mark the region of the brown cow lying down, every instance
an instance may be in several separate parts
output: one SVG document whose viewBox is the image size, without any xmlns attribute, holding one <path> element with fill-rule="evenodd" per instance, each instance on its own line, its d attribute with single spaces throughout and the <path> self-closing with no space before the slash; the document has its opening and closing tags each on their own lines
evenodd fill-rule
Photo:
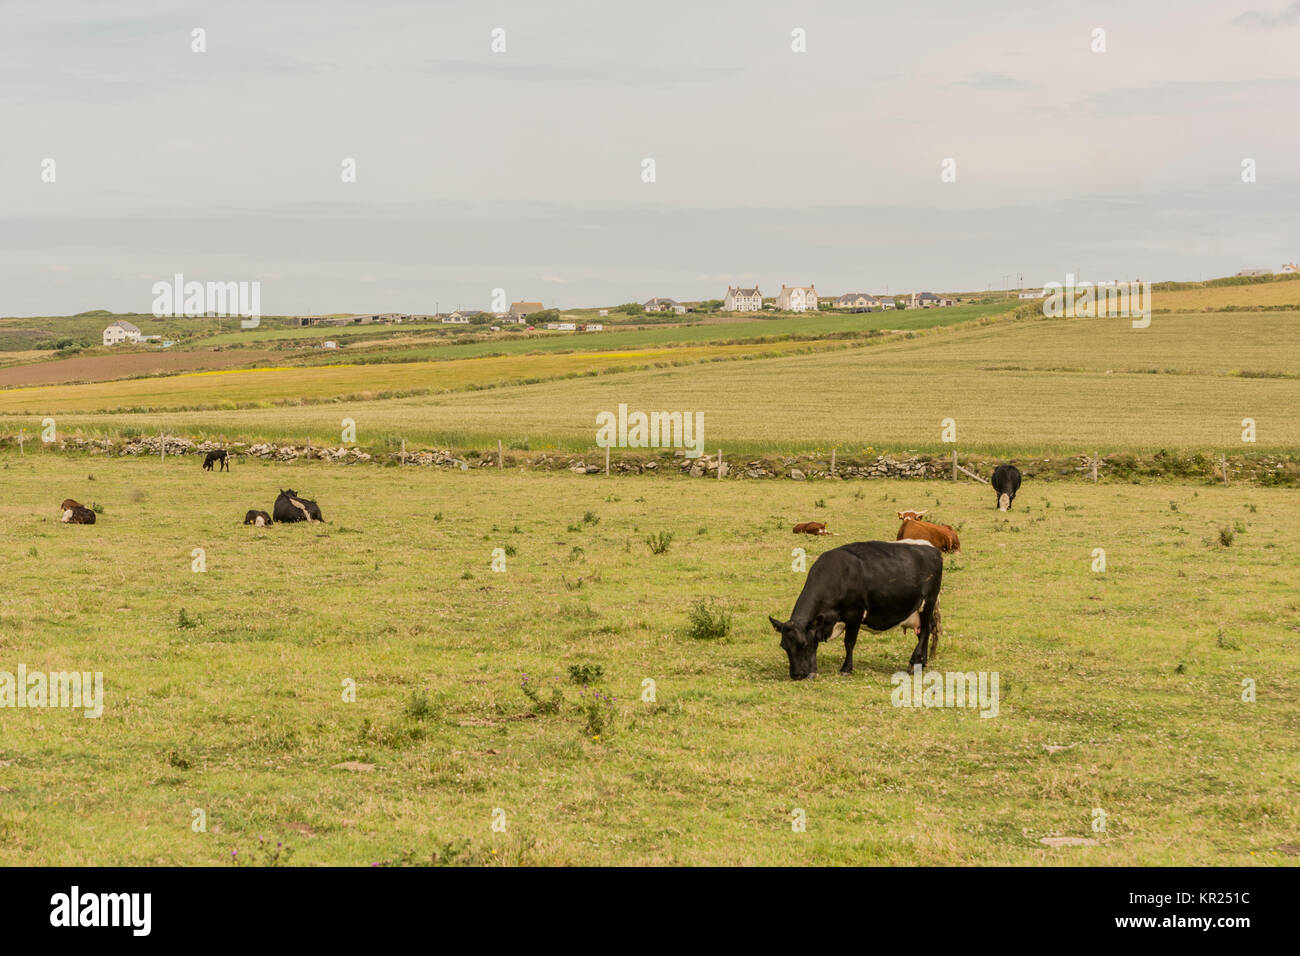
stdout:
<svg viewBox="0 0 1300 956">
<path fill-rule="evenodd" d="M 805 522 L 794 525 L 793 533 L 798 534 L 821 535 L 829 535 L 825 523 L 813 522 Z"/>
<path fill-rule="evenodd" d="M 249 510 L 246 514 L 243 524 L 248 525 L 254 525 L 260 527 L 268 526 L 272 524 L 272 520 L 270 515 L 264 511 L 254 510 Z"/>
<path fill-rule="evenodd" d="M 953 553 L 961 551 L 957 534 L 951 526 L 936 524 L 906 517 L 901 524 L 896 540 L 906 539 L 927 541 L 944 552 Z"/>
<path fill-rule="evenodd" d="M 88 524 L 94 524 L 96 520 L 95 512 L 72 499 L 65 499 L 61 505 L 63 523 Z"/>
</svg>

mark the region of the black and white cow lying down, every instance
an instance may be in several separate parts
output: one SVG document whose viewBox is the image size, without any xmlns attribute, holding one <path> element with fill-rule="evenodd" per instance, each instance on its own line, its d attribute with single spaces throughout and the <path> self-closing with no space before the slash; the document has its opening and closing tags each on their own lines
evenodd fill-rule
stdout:
<svg viewBox="0 0 1300 956">
<path fill-rule="evenodd" d="M 92 509 L 84 506 L 72 499 L 65 499 L 60 506 L 62 514 L 61 519 L 62 523 L 81 524 L 94 524 L 96 520 L 96 514 Z"/>
<path fill-rule="evenodd" d="M 248 525 L 254 525 L 260 527 L 268 526 L 273 523 L 270 515 L 264 511 L 254 510 L 249 510 L 246 514 L 243 524 Z"/>
<path fill-rule="evenodd" d="M 289 523 L 301 521 L 315 522 L 324 522 L 321 512 L 315 501 L 299 497 L 295 491 L 291 489 L 280 491 L 273 508 L 274 522 Z"/>
<path fill-rule="evenodd" d="M 848 675 L 853 669 L 853 651 L 860 627 L 865 624 L 872 631 L 886 631 L 901 624 L 914 626 L 919 636 L 909 666 L 924 665 L 937 644 L 939 616 L 938 608 L 943 567 L 943 553 L 928 542 L 903 540 L 891 542 L 875 541 L 853 543 L 824 552 L 813 564 L 789 620 L 783 623 L 769 617 L 772 626 L 781 636 L 781 647 L 788 653 L 790 678 L 798 680 L 817 674 L 817 646 L 830 638 L 837 623 L 843 623 L 846 655 L 839 673 Z"/>
</svg>

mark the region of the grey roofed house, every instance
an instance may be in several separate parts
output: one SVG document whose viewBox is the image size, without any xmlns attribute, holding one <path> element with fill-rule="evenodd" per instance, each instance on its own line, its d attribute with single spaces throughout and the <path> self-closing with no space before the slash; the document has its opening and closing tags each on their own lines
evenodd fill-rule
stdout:
<svg viewBox="0 0 1300 956">
<path fill-rule="evenodd" d="M 643 304 L 646 311 L 658 311 L 671 310 L 681 305 L 677 301 L 667 297 L 655 297 Z"/>
<path fill-rule="evenodd" d="M 139 333 L 141 330 L 132 323 L 126 320 L 117 320 L 109 325 L 111 327 L 116 326 L 121 328 L 128 333 Z"/>
<path fill-rule="evenodd" d="M 833 300 L 836 307 L 870 307 L 879 304 L 879 301 L 875 296 L 865 293 L 847 293 L 837 297 Z"/>
</svg>

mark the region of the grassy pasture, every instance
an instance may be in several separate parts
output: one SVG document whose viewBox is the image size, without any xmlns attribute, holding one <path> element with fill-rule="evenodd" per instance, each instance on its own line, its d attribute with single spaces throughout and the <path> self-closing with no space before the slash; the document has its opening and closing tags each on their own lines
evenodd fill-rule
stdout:
<svg viewBox="0 0 1300 956">
<path fill-rule="evenodd" d="M 342 418 L 354 418 L 363 446 L 404 436 L 408 441 L 464 447 L 508 446 L 586 450 L 594 445 L 595 415 L 625 402 L 633 408 L 704 411 L 706 445 L 733 453 L 870 448 L 942 451 L 939 422 L 951 416 L 958 424 L 958 447 L 973 452 L 1020 455 L 1175 449 L 1241 450 L 1241 420 L 1257 420 L 1257 450 L 1286 451 L 1300 443 L 1300 313 L 1157 315 L 1148 329 L 1136 330 L 1124 319 L 1027 320 L 967 325 L 868 343 L 817 343 L 781 342 L 757 346 L 688 346 L 643 353 L 540 355 L 377 366 L 275 370 L 0 392 L 0 429 L 36 431 L 43 412 L 57 412 L 60 428 L 90 433 L 135 428 L 249 440 L 271 437 L 337 443 Z M 100 409 L 145 404 L 230 403 L 273 396 L 326 396 L 425 386 L 452 389 L 529 377 L 543 379 L 595 370 L 606 374 L 473 391 L 273 408 L 128 414 Z M 716 361 L 609 374 L 614 367 L 740 357 L 748 360 Z"/>
<path fill-rule="evenodd" d="M 0 556 L 8 579 L 0 598 L 0 670 L 102 670 L 107 690 L 102 719 L 54 709 L 0 711 L 0 864 L 215 864 L 260 858 L 258 839 L 289 844 L 295 864 L 427 861 L 433 852 L 466 863 L 1294 864 L 1273 848 L 1297 842 L 1295 737 L 1300 722 L 1299 601 L 1295 589 L 1300 492 L 1282 489 L 1027 483 L 1009 516 L 995 512 L 989 490 L 973 483 L 721 481 L 238 463 L 230 474 L 201 475 L 197 460 L 0 456 Z M 824 646 L 818 681 L 791 683 L 766 615 L 787 616 L 804 578 L 791 570 L 791 551 L 894 535 L 896 509 L 923 507 L 960 529 L 965 552 L 946 562 L 939 669 L 1000 673 L 1000 715 L 990 720 L 966 710 L 892 707 L 890 675 L 905 666 L 912 642 L 897 632 L 860 638 L 855 675 L 837 677 L 842 647 Z M 287 485 L 320 500 L 328 525 L 245 528 L 238 521 Z M 728 636 L 698 641 L 685 633 L 692 604 L 702 597 L 733 616 Z M 593 686 L 619 699 L 585 714 L 569 665 L 602 666 Z M 94 527 L 60 525 L 56 504 L 66 495 L 104 508 Z M 519 688 L 523 674 L 565 702 L 539 715 Z M 839 538 L 793 538 L 790 524 L 826 520 Z M 1054 834 L 1098 840 L 1098 845 L 1049 848 L 1038 841 Z M 645 535 L 674 531 L 667 553 L 651 555 Z M 491 571 L 493 548 L 509 549 L 505 573 Z M 207 573 L 191 572 L 193 548 L 206 548 Z M 807 812 L 807 833 L 791 832 L 793 809 Z M 1240 700 L 1245 678 L 1257 681 L 1258 702 Z M 191 832 L 193 809 L 206 811 L 207 833 Z M 1090 570 L 1096 547 L 1108 552 L 1105 574 Z M 1094 807 L 1107 812 L 1106 833 L 1091 831 Z M 493 809 L 506 811 L 506 833 L 491 831 Z M 641 702 L 643 680 L 656 681 L 656 703 Z M 347 678 L 357 681 L 356 703 L 340 699 Z"/>
</svg>

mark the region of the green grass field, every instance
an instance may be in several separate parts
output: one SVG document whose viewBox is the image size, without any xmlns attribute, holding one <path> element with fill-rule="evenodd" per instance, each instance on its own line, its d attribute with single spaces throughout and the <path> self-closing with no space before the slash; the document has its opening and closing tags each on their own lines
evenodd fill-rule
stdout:
<svg viewBox="0 0 1300 956">
<path fill-rule="evenodd" d="M 1292 653 L 1300 619 L 1295 583 L 1300 492 L 1244 488 L 1027 485 L 1009 516 L 994 511 L 988 489 L 973 484 L 724 482 L 238 464 L 230 475 L 200 475 L 196 460 L 116 460 L 54 455 L 3 458 L 6 587 L 0 609 L 5 669 L 103 671 L 105 711 L 97 721 L 66 710 L 6 710 L 0 729 L 0 861 L 6 864 L 209 863 L 259 859 L 258 838 L 288 843 L 298 864 L 422 861 L 444 846 L 456 862 L 551 863 L 1237 864 L 1285 862 L 1274 846 L 1296 841 L 1294 733 L 1300 713 L 1300 670 Z M 905 667 L 912 641 L 896 631 L 860 639 L 854 676 L 836 676 L 842 646 L 824 645 L 818 681 L 791 683 L 766 615 L 787 616 L 804 577 L 791 571 L 791 550 L 893 536 L 900 507 L 924 507 L 960 528 L 964 552 L 947 560 L 939 669 L 1000 673 L 1000 714 L 892 707 L 890 674 Z M 286 485 L 319 499 L 328 524 L 251 529 L 238 522 Z M 733 617 L 729 635 L 700 641 L 686 634 L 692 604 L 704 597 Z M 56 504 L 66 494 L 104 508 L 94 527 L 60 525 Z M 569 665 L 601 666 L 592 686 L 618 699 L 586 711 Z M 841 538 L 793 538 L 790 523 L 825 519 Z M 1038 841 L 1058 834 L 1098 840 L 1099 845 L 1049 848 Z M 542 688 L 543 713 L 519 690 L 523 673 Z M 652 555 L 643 538 L 673 531 L 668 553 Z M 206 573 L 191 571 L 193 548 L 206 549 Z M 1104 575 L 1090 569 L 1096 547 L 1108 552 Z M 806 811 L 807 833 L 792 832 L 793 809 Z M 1257 702 L 1241 701 L 1244 679 L 1257 681 Z M 1094 808 L 1106 811 L 1106 833 L 1091 831 Z M 206 813 L 207 833 L 191 831 L 193 810 Z M 491 570 L 494 548 L 507 554 L 505 572 Z M 641 701 L 644 680 L 656 682 L 656 702 Z M 506 832 L 492 832 L 495 809 L 505 810 Z M 356 681 L 356 702 L 341 699 L 346 679 Z M 564 702 L 545 713 L 556 687 Z"/>
<path fill-rule="evenodd" d="M 0 595 L 0 671 L 102 671 L 103 717 L 62 709 L 0 709 L 0 864 L 272 864 L 282 843 L 292 864 L 1295 864 L 1279 847 L 1300 844 L 1297 763 L 1300 489 L 1205 481 L 1027 481 L 1010 515 L 996 512 L 991 491 L 976 482 L 716 480 L 482 468 L 471 471 L 238 460 L 229 474 L 203 474 L 197 458 L 114 457 L 55 451 L 34 441 L 48 412 L 63 435 L 180 434 L 338 442 L 341 418 L 355 419 L 360 446 L 386 447 L 399 438 L 454 447 L 591 448 L 597 411 L 632 408 L 703 411 L 709 450 L 940 449 L 940 420 L 956 418 L 959 450 L 1007 454 L 1241 449 L 1241 419 L 1256 419 L 1259 450 L 1292 455 L 1300 445 L 1297 313 L 1157 315 L 1146 331 L 1119 320 L 988 320 L 864 340 L 661 343 L 638 349 L 450 357 L 441 361 L 243 371 L 0 391 L 0 432 L 27 431 L 27 455 L 0 451 L 0 554 L 8 584 Z M 999 674 L 998 716 L 967 708 L 895 708 L 890 695 L 915 641 L 897 631 L 859 638 L 856 674 L 840 678 L 841 641 L 823 646 L 818 681 L 793 683 L 767 616 L 787 617 L 804 580 L 791 552 L 894 536 L 900 508 L 923 508 L 960 531 L 964 552 L 947 559 L 942 600 L 944 635 L 933 670 Z M 239 522 L 288 486 L 320 502 L 327 524 L 247 528 Z M 60 524 L 58 503 L 69 496 L 102 511 L 93 527 Z M 838 538 L 792 537 L 791 524 L 826 520 Z M 661 554 L 647 540 L 672 534 Z"/>
</svg>

